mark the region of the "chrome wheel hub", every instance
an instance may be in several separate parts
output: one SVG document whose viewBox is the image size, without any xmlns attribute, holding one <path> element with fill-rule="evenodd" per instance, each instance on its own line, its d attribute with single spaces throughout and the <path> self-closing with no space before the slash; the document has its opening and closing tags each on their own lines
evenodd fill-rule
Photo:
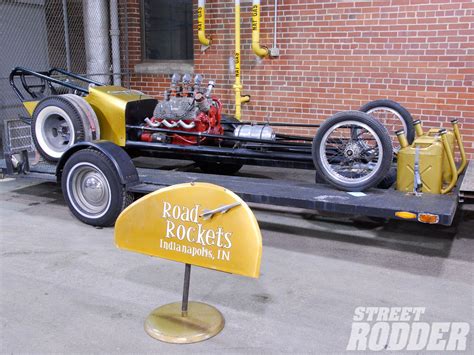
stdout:
<svg viewBox="0 0 474 355">
<path fill-rule="evenodd" d="M 96 204 L 101 202 L 103 200 L 105 191 L 103 184 L 98 177 L 94 176 L 96 174 L 88 174 L 91 176 L 86 177 L 84 183 L 83 190 L 84 196 L 86 200 Z"/>
<path fill-rule="evenodd" d="M 361 154 L 361 146 L 355 143 L 348 143 L 344 150 L 344 155 L 347 159 L 352 160 L 359 158 Z"/>
<path fill-rule="evenodd" d="M 74 205 L 76 210 L 83 215 L 90 218 L 98 218 L 106 213 L 111 203 L 111 193 L 110 186 L 104 174 L 96 167 L 88 163 L 78 163 L 71 171 L 68 176 L 68 189 L 71 197 L 71 201 Z"/>
</svg>

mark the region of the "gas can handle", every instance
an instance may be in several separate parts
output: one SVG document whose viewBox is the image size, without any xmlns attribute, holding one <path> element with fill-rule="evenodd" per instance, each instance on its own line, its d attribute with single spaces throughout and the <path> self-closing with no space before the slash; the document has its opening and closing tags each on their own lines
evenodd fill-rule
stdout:
<svg viewBox="0 0 474 355">
<path fill-rule="evenodd" d="M 453 131 L 457 142 L 459 147 L 461 158 L 461 164 L 457 172 L 459 176 L 464 170 L 467 164 L 467 161 L 465 152 L 462 139 L 458 125 L 458 120 L 454 118 L 451 122 L 453 126 Z"/>
<path fill-rule="evenodd" d="M 451 171 L 452 175 L 451 180 L 449 184 L 445 189 L 441 189 L 441 194 L 445 194 L 451 191 L 456 184 L 458 178 L 458 174 L 454 160 L 453 151 L 452 153 L 446 135 L 447 132 L 446 129 L 440 129 L 439 132 L 448 161 Z"/>
</svg>

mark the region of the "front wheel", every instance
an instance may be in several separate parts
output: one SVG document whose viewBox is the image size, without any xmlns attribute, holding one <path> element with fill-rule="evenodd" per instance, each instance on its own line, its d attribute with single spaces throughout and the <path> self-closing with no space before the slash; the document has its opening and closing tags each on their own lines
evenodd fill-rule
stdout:
<svg viewBox="0 0 474 355">
<path fill-rule="evenodd" d="M 113 225 L 116 219 L 123 209 L 133 202 L 133 194 L 127 192 L 121 182 L 116 169 L 111 161 L 102 153 L 93 149 L 84 149 L 72 155 L 67 161 L 64 167 L 61 179 L 61 184 L 64 197 L 71 211 L 78 219 L 87 224 L 91 225 L 104 227 Z"/>
<path fill-rule="evenodd" d="M 325 121 L 319 128 L 313 141 L 312 150 L 313 161 L 316 169 L 324 178 L 327 182 L 339 189 L 347 191 L 362 191 L 375 186 L 384 179 L 390 169 L 393 157 L 392 143 L 387 130 L 382 124 L 367 114 L 357 111 L 347 111 L 338 113 Z"/>
</svg>

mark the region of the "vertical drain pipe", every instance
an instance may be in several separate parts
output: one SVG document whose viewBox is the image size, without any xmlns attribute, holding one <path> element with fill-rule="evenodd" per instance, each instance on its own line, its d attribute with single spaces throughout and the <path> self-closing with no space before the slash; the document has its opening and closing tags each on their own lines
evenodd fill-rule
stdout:
<svg viewBox="0 0 474 355">
<path fill-rule="evenodd" d="M 252 49 L 258 57 L 263 58 L 269 56 L 269 49 L 266 47 L 260 45 L 260 0 L 253 0 L 252 7 Z"/>
<path fill-rule="evenodd" d="M 83 5 L 84 37 L 86 54 L 87 74 L 93 76 L 93 79 L 104 83 L 108 84 L 110 79 L 109 38 L 108 13 L 108 5 L 107 0 L 84 0 Z"/>
<path fill-rule="evenodd" d="M 206 50 L 211 44 L 211 38 L 208 39 L 205 34 L 205 0 L 199 0 L 198 3 L 198 38 L 200 43 L 204 46 L 203 50 Z"/>
<path fill-rule="evenodd" d="M 235 82 L 233 86 L 235 93 L 235 118 L 241 121 L 241 104 L 250 101 L 250 96 L 247 95 L 243 96 L 241 94 L 242 87 L 240 79 L 241 75 L 241 66 L 240 68 L 241 60 L 240 49 L 241 45 L 240 40 L 240 0 L 235 0 L 235 53 L 234 57 L 235 73 Z"/>
<path fill-rule="evenodd" d="M 71 72 L 71 55 L 70 51 L 69 32 L 68 14 L 67 9 L 67 0 L 63 0 L 62 3 L 63 16 L 64 26 L 64 30 L 66 58 L 66 63 L 67 71 Z"/>
<path fill-rule="evenodd" d="M 113 84 L 117 86 L 121 86 L 121 74 L 120 51 L 120 37 L 119 23 L 118 8 L 118 4 L 117 0 L 110 0 L 110 32 L 111 42 L 112 56 L 113 78 Z"/>
<path fill-rule="evenodd" d="M 274 33 L 273 44 L 273 48 L 276 49 L 277 47 L 277 29 L 278 5 L 278 0 L 275 0 L 274 3 Z"/>
</svg>

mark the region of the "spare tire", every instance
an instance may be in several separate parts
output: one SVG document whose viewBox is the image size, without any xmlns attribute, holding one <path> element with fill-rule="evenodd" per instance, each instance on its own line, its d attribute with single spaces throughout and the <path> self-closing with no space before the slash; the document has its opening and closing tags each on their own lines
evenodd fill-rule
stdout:
<svg viewBox="0 0 474 355">
<path fill-rule="evenodd" d="M 359 111 L 367 113 L 378 120 L 385 126 L 392 136 L 392 142 L 396 152 L 400 148 L 394 132 L 400 129 L 404 129 L 409 144 L 412 144 L 415 136 L 415 132 L 412 117 L 408 110 L 398 103 L 394 101 L 386 99 L 381 99 L 372 101 L 362 106 Z"/>
<path fill-rule="evenodd" d="M 88 121 L 85 114 L 78 105 L 69 98 L 62 96 L 52 96 L 44 99 L 39 102 L 34 111 L 32 117 L 32 136 L 36 147 L 41 155 L 48 161 L 58 161 L 64 152 L 74 144 L 81 141 L 90 140 L 91 135 L 90 128 L 83 123 Z"/>
</svg>

